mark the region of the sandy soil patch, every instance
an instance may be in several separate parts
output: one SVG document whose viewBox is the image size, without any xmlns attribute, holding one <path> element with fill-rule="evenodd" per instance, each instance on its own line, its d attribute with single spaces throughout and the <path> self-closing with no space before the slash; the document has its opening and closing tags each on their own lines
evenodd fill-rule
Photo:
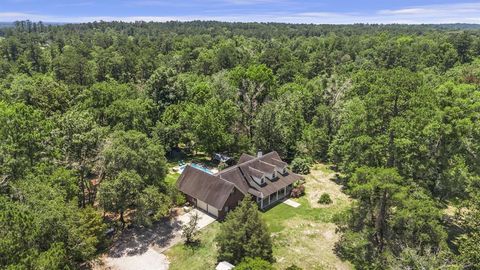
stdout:
<svg viewBox="0 0 480 270">
<path fill-rule="evenodd" d="M 345 262 L 338 258 L 334 252 L 335 244 L 339 240 L 340 235 L 336 233 L 336 225 L 332 223 L 330 218 L 326 218 L 325 222 L 312 220 L 307 216 L 299 216 L 286 220 L 282 224 L 286 227 L 278 233 L 272 234 L 274 246 L 274 255 L 276 259 L 276 267 L 279 269 L 284 269 L 293 264 L 305 269 L 333 269 L 348 270 L 353 268 L 349 262 Z M 352 200 L 347 195 L 342 192 L 342 186 L 335 182 L 336 177 L 335 172 L 331 171 L 326 165 L 319 164 L 312 168 L 310 175 L 305 176 L 306 195 L 305 196 L 306 202 L 310 207 L 315 209 L 324 215 L 330 216 L 346 209 Z M 324 193 L 328 193 L 333 202 L 332 204 L 324 205 L 318 203 L 318 199 Z"/>
<path fill-rule="evenodd" d="M 189 221 L 192 215 L 196 213 L 199 215 L 199 219 L 197 228 L 200 230 L 215 221 L 214 218 L 196 209 L 193 209 L 189 212 L 174 218 L 157 224 L 151 228 L 138 228 L 125 230 L 119 238 L 115 242 L 110 250 L 94 268 L 97 270 L 103 269 L 114 270 L 168 270 L 169 262 L 166 256 L 162 253 L 182 240 L 181 235 L 182 231 L 181 226 Z"/>
<path fill-rule="evenodd" d="M 132 269 L 141 270 L 167 270 L 169 265 L 167 257 L 163 254 L 157 252 L 150 247 L 145 253 L 132 256 L 125 256 L 117 258 L 107 257 L 106 260 L 107 265 L 109 265 L 111 270 L 134 270 Z"/>
<path fill-rule="evenodd" d="M 342 191 L 342 186 L 334 182 L 336 178 L 335 172 L 329 171 L 326 165 L 318 164 L 305 179 L 306 181 L 306 196 L 311 206 L 314 208 L 339 207 L 344 205 L 350 203 L 351 199 L 344 193 Z M 332 204 L 324 205 L 318 203 L 319 197 L 324 193 L 328 193 L 333 202 Z"/>
<path fill-rule="evenodd" d="M 352 269 L 351 265 L 347 262 L 343 262 L 335 255 L 333 251 L 335 243 L 339 240 L 339 235 L 335 233 L 336 225 L 332 223 L 320 223 L 298 219 L 289 221 L 286 229 L 277 235 L 274 244 L 277 249 L 281 248 L 287 251 L 275 252 L 277 256 L 281 252 L 281 256 L 276 258 L 279 269 L 284 269 L 293 263 L 305 269 L 334 269 L 347 270 Z M 321 260 L 318 259 L 321 255 Z"/>
</svg>

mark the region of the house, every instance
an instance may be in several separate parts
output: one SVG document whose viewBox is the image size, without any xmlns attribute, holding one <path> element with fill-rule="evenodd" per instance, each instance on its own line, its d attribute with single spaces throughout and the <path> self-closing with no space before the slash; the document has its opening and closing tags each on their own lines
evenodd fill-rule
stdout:
<svg viewBox="0 0 480 270">
<path fill-rule="evenodd" d="M 295 174 L 286 169 L 288 164 L 281 159 L 277 152 L 274 151 L 264 155 L 259 152 L 256 157 L 246 154 L 242 154 L 237 165 L 228 168 L 212 175 L 188 165 L 182 173 L 177 181 L 177 188 L 187 196 L 187 200 L 197 207 L 220 219 L 224 218 L 227 212 L 237 206 L 244 197 L 249 194 L 253 197 L 261 209 L 267 208 L 285 197 L 289 196 L 295 182 L 303 178 L 299 175 Z"/>
</svg>

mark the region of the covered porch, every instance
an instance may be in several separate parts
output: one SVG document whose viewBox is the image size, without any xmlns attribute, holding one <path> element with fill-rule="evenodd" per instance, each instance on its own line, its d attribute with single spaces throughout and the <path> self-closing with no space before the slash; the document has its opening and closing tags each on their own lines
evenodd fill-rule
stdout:
<svg viewBox="0 0 480 270">
<path fill-rule="evenodd" d="M 265 195 L 261 194 L 261 196 L 256 196 L 256 201 L 259 206 L 262 210 L 274 205 L 275 204 L 285 198 L 288 197 L 293 187 L 293 183 L 289 185 L 280 189 L 275 192 L 268 195 Z"/>
</svg>

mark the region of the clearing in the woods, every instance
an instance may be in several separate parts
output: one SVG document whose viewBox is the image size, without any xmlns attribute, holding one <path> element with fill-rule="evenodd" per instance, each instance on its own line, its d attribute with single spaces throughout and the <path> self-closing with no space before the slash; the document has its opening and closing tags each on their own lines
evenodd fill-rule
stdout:
<svg viewBox="0 0 480 270">
<path fill-rule="evenodd" d="M 351 201 L 349 197 L 342 192 L 342 186 L 335 182 L 336 175 L 327 165 L 317 164 L 312 169 L 310 174 L 305 177 L 306 183 L 306 195 L 301 198 L 294 200 L 302 205 L 297 208 L 281 203 L 262 214 L 271 232 L 274 246 L 275 268 L 284 269 L 292 264 L 296 264 L 304 269 L 352 269 L 351 265 L 347 262 L 342 261 L 333 253 L 334 245 L 340 236 L 336 233 L 336 227 L 333 221 L 333 216 L 347 208 Z M 216 222 L 203 230 L 200 235 L 201 243 L 198 247 L 192 248 L 179 244 L 165 252 L 170 262 L 170 269 L 213 269 L 216 263 L 216 249 L 214 239 L 220 225 Z M 322 205 L 317 202 L 322 193 L 328 193 L 334 203 L 327 205 Z"/>
</svg>

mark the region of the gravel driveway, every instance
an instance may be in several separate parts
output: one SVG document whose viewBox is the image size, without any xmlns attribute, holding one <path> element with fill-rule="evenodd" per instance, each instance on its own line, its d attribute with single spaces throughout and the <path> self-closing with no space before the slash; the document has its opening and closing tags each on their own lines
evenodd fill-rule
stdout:
<svg viewBox="0 0 480 270">
<path fill-rule="evenodd" d="M 181 226 L 190 220 L 191 216 L 195 213 L 199 214 L 198 229 L 202 229 L 216 220 L 214 218 L 196 209 L 194 209 L 187 213 L 179 216 L 171 220 L 160 222 L 151 228 L 137 228 L 125 230 L 113 246 L 108 255 L 103 259 L 104 265 L 95 269 L 128 270 L 167 270 L 169 263 L 167 257 L 161 253 L 168 249 L 182 240 L 181 235 Z"/>
</svg>

